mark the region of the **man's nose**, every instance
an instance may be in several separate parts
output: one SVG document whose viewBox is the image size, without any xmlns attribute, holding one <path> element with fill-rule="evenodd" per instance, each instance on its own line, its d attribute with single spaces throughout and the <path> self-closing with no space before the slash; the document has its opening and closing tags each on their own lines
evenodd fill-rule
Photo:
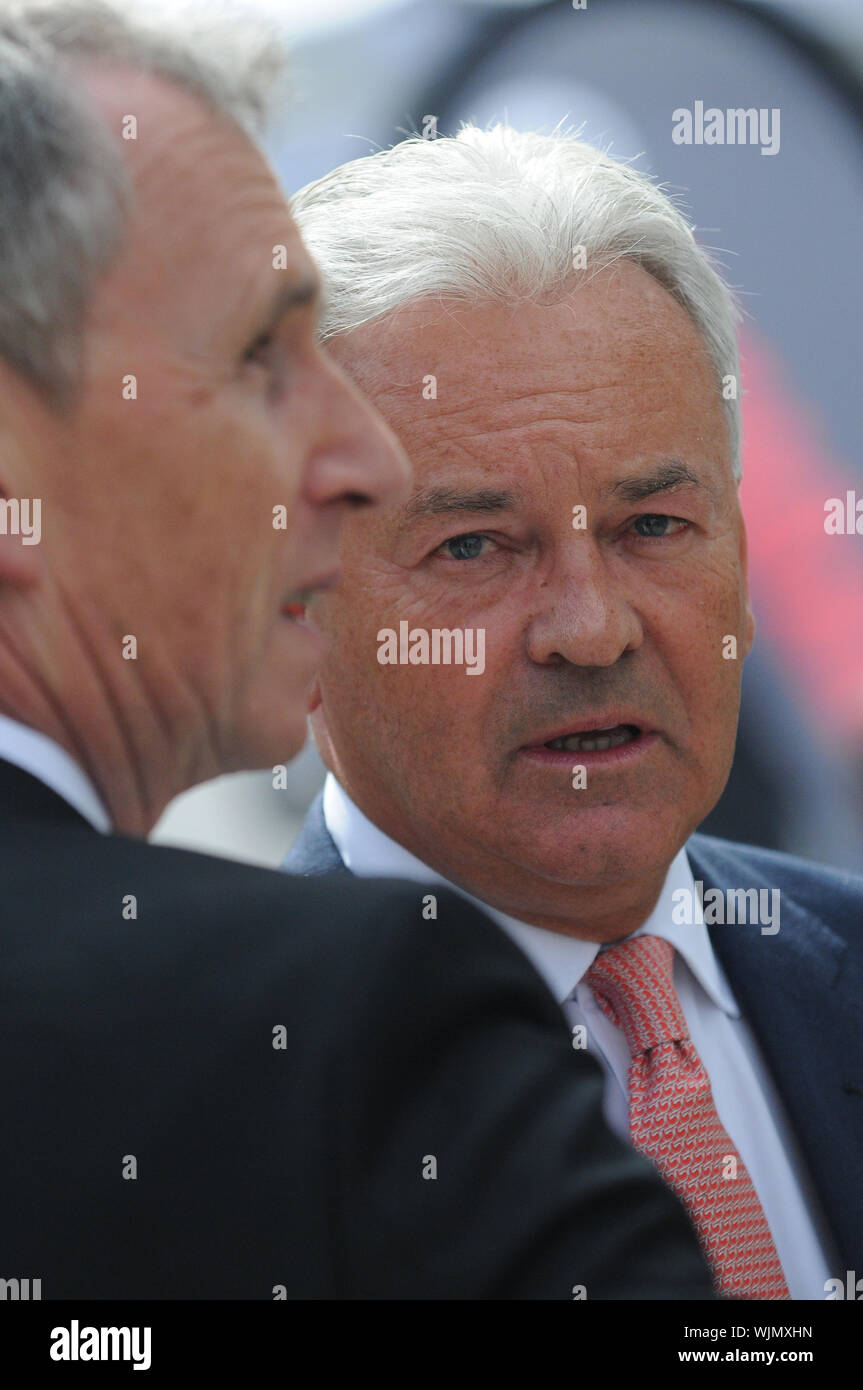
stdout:
<svg viewBox="0 0 863 1390">
<path fill-rule="evenodd" d="M 330 357 L 321 349 L 322 368 L 327 379 L 322 409 L 322 434 L 306 481 L 305 498 L 315 506 L 341 501 L 353 505 L 389 502 L 399 493 L 408 491 L 412 475 L 411 465 L 403 448 L 384 420 Z"/>
<path fill-rule="evenodd" d="M 591 537 L 584 536 L 568 540 L 542 584 L 527 632 L 527 646 L 530 659 L 541 665 L 568 663 L 584 667 L 611 667 L 626 652 L 637 648 L 643 640 L 642 623 L 630 593 L 624 590 L 620 576 L 614 575 L 600 548 Z"/>
</svg>

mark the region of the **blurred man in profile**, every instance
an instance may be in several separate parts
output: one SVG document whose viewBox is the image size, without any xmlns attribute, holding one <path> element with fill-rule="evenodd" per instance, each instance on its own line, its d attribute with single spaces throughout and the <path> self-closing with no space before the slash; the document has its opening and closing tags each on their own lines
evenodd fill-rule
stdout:
<svg viewBox="0 0 863 1390">
<path fill-rule="evenodd" d="M 693 833 L 721 795 L 733 758 L 743 663 L 753 641 L 744 528 L 736 492 L 741 470 L 735 302 L 677 209 L 649 179 L 569 136 L 466 127 L 455 138 L 413 139 L 335 170 L 293 200 L 300 229 L 325 273 L 324 341 L 403 441 L 414 467 L 413 491 L 347 523 L 342 586 L 312 606 L 331 643 L 312 701 L 314 734 L 331 775 L 286 865 L 296 873 L 390 874 L 454 885 L 485 907 L 532 959 L 605 1072 L 608 1121 L 650 1157 L 689 1209 L 722 1291 L 745 1298 L 824 1298 L 830 1279 L 863 1263 L 863 1063 L 858 988 L 863 970 L 863 880 Z"/>
<path fill-rule="evenodd" d="M 255 137 L 280 60 L 272 34 L 250 25 L 173 32 L 96 1 L 8 5 L 0 22 L 0 492 L 0 873 L 2 880 L 0 1221 L 4 1290 L 38 1278 L 43 1298 L 544 1297 L 709 1297 L 710 1282 L 682 1210 L 647 1166 L 603 1127 L 599 1074 L 576 1054 L 543 983 L 497 928 L 454 895 L 441 892 L 431 926 L 413 885 L 369 884 L 345 899 L 339 882 L 308 884 L 143 842 L 168 800 L 186 787 L 233 769 L 269 766 L 295 753 L 304 739 L 303 696 L 323 647 L 302 616 L 304 604 L 336 583 L 341 521 L 403 490 L 408 466 L 390 432 L 318 347 L 318 277 Z"/>
</svg>

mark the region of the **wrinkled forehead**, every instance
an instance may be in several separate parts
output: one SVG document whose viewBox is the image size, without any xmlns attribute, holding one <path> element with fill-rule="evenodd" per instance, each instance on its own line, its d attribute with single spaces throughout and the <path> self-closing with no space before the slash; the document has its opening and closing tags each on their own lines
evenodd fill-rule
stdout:
<svg viewBox="0 0 863 1390">
<path fill-rule="evenodd" d="M 224 264 L 236 244 L 250 234 L 258 243 L 266 239 L 266 226 L 290 244 L 289 251 L 299 251 L 302 245 L 283 192 L 266 158 L 239 127 L 196 95 L 162 77 L 139 71 L 119 63 L 77 59 L 74 64 L 89 102 L 114 137 L 130 177 L 134 195 L 134 211 L 127 235 L 139 241 L 138 254 L 143 254 L 148 245 L 166 258 L 216 254 Z"/>
<path fill-rule="evenodd" d="M 622 262 L 544 303 L 511 304 L 421 300 L 329 342 L 335 358 L 369 396 L 404 442 L 418 471 L 458 459 L 492 462 L 503 455 L 527 468 L 543 459 L 591 458 L 611 467 L 638 457 L 696 456 L 713 458 L 730 473 L 726 419 L 713 364 L 689 315 L 651 276 L 631 262 Z"/>
<path fill-rule="evenodd" d="M 82 64 L 81 73 L 87 95 L 114 137 L 131 179 L 133 204 L 118 258 L 98 288 L 91 309 L 92 328 L 108 326 L 114 336 L 176 340 L 179 349 L 209 357 L 232 342 L 240 324 L 254 319 L 284 286 L 317 280 L 315 268 L 302 241 L 283 192 L 266 158 L 240 128 L 201 99 L 164 79 L 116 65 Z"/>
</svg>

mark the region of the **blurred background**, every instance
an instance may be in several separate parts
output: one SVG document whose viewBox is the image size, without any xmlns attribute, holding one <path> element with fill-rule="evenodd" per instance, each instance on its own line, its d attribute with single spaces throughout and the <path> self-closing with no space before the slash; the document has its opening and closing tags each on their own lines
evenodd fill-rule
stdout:
<svg viewBox="0 0 863 1390">
<path fill-rule="evenodd" d="M 639 0 L 502 4 L 471 0 L 313 0 L 249 0 L 277 15 L 294 42 L 293 90 L 270 153 L 289 193 L 341 163 L 394 143 L 434 114 L 440 134 L 453 133 L 461 122 L 504 120 L 518 128 L 550 130 L 561 121 L 583 127 L 583 138 L 659 178 L 677 198 L 742 301 L 744 472 L 742 499 L 750 537 L 750 573 L 759 638 L 745 668 L 738 752 L 726 795 L 702 827 L 709 832 L 793 852 L 844 868 L 863 870 L 863 535 L 825 533 L 825 503 L 831 498 L 863 500 L 863 449 L 859 426 L 863 373 L 863 0 Z M 286 789 L 274 790 L 272 772 L 223 777 L 172 802 L 153 834 L 155 840 L 275 866 L 289 848 L 324 774 L 311 743 L 288 768 Z M 780 109 L 780 152 L 763 156 L 759 147 L 673 144 L 671 112 L 699 101 L 708 106 Z"/>
</svg>

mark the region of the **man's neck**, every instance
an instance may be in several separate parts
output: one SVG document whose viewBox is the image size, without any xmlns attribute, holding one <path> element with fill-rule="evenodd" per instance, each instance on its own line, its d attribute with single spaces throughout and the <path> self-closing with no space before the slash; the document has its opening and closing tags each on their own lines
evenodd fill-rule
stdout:
<svg viewBox="0 0 863 1390">
<path fill-rule="evenodd" d="M 145 838 L 172 797 L 191 784 L 178 775 L 171 781 L 165 771 L 173 766 L 166 730 L 153 716 L 141 717 L 148 713 L 142 701 L 136 702 L 134 719 L 112 692 L 87 669 L 79 668 L 68 685 L 75 690 L 74 697 L 54 694 L 46 681 L 34 678 L 29 669 L 11 657 L 8 645 L 0 650 L 0 713 L 50 739 L 71 758 L 90 782 L 104 807 L 113 830 L 137 838 Z"/>
</svg>

